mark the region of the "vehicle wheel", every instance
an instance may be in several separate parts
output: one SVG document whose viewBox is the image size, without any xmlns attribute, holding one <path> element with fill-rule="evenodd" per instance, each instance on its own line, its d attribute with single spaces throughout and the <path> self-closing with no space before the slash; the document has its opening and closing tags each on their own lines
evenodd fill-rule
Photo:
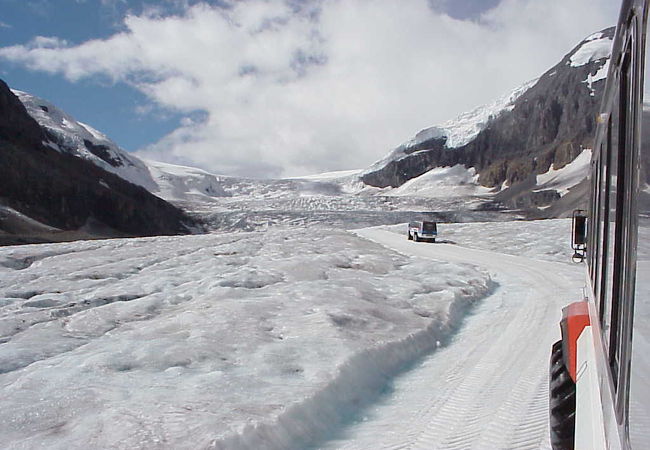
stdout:
<svg viewBox="0 0 650 450">
<path fill-rule="evenodd" d="M 415 242 L 419 242 L 419 238 L 417 233 L 414 233 L 413 238 L 413 239 Z"/>
<path fill-rule="evenodd" d="M 436 238 L 432 238 L 431 241 L 433 243 L 437 242 L 436 241 Z"/>
<path fill-rule="evenodd" d="M 553 345 L 550 363 L 549 387 L 550 391 L 549 400 L 550 422 L 550 437 L 553 450 L 574 450 L 575 428 L 576 396 L 576 386 L 569 374 L 563 358 L 562 339 Z"/>
</svg>

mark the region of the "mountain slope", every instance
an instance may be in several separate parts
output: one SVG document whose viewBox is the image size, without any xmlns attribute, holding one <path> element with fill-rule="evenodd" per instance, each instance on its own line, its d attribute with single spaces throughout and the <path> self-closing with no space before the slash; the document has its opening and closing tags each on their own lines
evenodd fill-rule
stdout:
<svg viewBox="0 0 650 450">
<path fill-rule="evenodd" d="M 554 189 L 538 186 L 535 177 L 548 171 L 561 169 L 592 145 L 592 139 L 595 128 L 595 117 L 603 92 L 614 28 L 608 28 L 585 39 L 552 68 L 535 81 L 524 85 L 488 107 L 483 107 L 440 126 L 424 130 L 363 173 L 362 181 L 368 185 L 380 187 L 396 187 L 435 168 L 459 165 L 475 169 L 480 185 L 503 191 L 513 188 L 509 196 L 502 192 L 500 199 L 519 206 L 548 205 L 558 200 L 565 192 L 559 193 Z M 526 188 L 513 189 L 526 182 Z"/>
<path fill-rule="evenodd" d="M 146 165 L 138 158 L 129 154 L 102 133 L 89 126 L 76 120 L 71 116 L 48 101 L 41 98 L 19 90 L 12 90 L 22 103 L 31 117 L 42 127 L 52 148 L 87 160 L 107 171 L 114 173 L 126 180 L 150 190 L 155 189 L 156 185 Z"/>
<path fill-rule="evenodd" d="M 14 90 L 12 92 L 19 98 L 32 118 L 43 128 L 52 148 L 57 150 L 86 160 L 134 184 L 141 186 L 156 195 L 168 201 L 184 201 L 209 197 L 220 197 L 229 195 L 223 190 L 221 177 L 199 169 L 151 161 L 145 161 L 119 147 L 116 143 L 99 131 L 79 121 L 47 100 L 22 91 Z"/>
<path fill-rule="evenodd" d="M 63 230 L 83 230 L 99 236 L 122 235 L 149 235 L 187 233 L 192 221 L 183 212 L 145 190 L 98 166 L 72 154 L 60 151 L 49 139 L 49 134 L 27 112 L 20 100 L 11 92 L 6 84 L 0 80 L 0 204 L 4 205 L 16 224 L 17 213 L 21 214 L 45 226 Z M 0 231 L 12 235 L 20 234 L 17 229 L 8 230 L 0 220 Z M 56 236 L 32 236 L 33 240 L 52 240 Z"/>
</svg>

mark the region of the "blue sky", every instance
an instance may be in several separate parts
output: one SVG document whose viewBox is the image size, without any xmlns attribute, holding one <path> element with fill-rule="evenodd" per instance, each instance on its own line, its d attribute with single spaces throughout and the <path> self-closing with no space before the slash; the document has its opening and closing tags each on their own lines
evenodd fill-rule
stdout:
<svg viewBox="0 0 650 450">
<path fill-rule="evenodd" d="M 12 87 L 45 98 L 80 120 L 90 124 L 101 130 L 126 150 L 133 151 L 152 143 L 177 128 L 183 115 L 169 110 L 158 110 L 151 114 L 138 113 L 138 107 L 146 106 L 154 107 L 141 92 L 123 83 L 112 83 L 95 79 L 72 83 L 63 78 L 28 70 L 17 64 L 5 63 L 0 66 L 0 77 Z M 107 38 L 123 29 L 122 20 L 126 14 L 140 14 L 150 5 L 163 5 L 164 14 L 182 14 L 184 4 L 197 4 L 199 0 L 176 3 L 172 1 L 72 0 L 0 0 L 0 43 L 4 46 L 23 44 L 38 36 L 54 36 L 64 39 L 72 44 L 80 44 L 88 40 Z M 498 4 L 498 0 L 452 0 L 436 3 L 438 8 L 455 17 L 462 18 L 472 18 Z M 221 4 L 212 0 L 211 4 L 217 5 Z"/>
<path fill-rule="evenodd" d="M 194 0 L 135 1 L 117 0 L 0 0 L 0 77 L 13 87 L 47 99 L 78 119 L 102 131 L 126 149 L 153 159 L 202 167 L 218 173 L 253 176 L 285 176 L 314 172 L 365 167 L 420 130 L 494 99 L 543 72 L 587 34 L 614 23 L 618 7 L 608 0 L 351 0 L 250 0 L 209 2 Z"/>
<path fill-rule="evenodd" d="M 114 83 L 96 78 L 71 82 L 62 77 L 26 69 L 22 65 L 3 61 L 0 65 L 0 76 L 9 86 L 47 99 L 81 121 L 91 124 L 109 136 L 125 149 L 132 151 L 151 143 L 177 128 L 182 115 L 169 110 L 148 114 L 138 113 L 138 106 L 151 105 L 145 95 L 124 83 Z M 80 44 L 90 39 L 107 38 L 122 28 L 121 21 L 127 12 L 141 13 L 146 2 L 139 1 L 63 0 L 0 0 L 0 44 L 6 46 L 27 43 L 36 36 L 54 36 L 64 39 L 72 44 Z M 178 12 L 179 8 L 167 4 L 168 13 Z"/>
</svg>

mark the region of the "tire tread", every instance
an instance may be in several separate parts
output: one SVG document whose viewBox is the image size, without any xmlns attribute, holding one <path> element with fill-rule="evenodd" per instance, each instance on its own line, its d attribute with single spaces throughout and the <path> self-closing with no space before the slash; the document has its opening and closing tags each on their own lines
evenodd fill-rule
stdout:
<svg viewBox="0 0 650 450">
<path fill-rule="evenodd" d="M 554 450 L 574 450 L 575 429 L 576 389 L 575 384 L 571 378 L 564 363 L 563 354 L 562 341 L 560 340 L 553 345 L 550 361 L 549 375 L 549 404 L 551 445 Z"/>
</svg>

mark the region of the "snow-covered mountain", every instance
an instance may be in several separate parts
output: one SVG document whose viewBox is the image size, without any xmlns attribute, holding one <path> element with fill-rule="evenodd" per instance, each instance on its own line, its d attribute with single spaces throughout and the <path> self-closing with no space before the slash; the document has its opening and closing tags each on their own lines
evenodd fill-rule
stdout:
<svg viewBox="0 0 650 450">
<path fill-rule="evenodd" d="M 48 138 L 47 145 L 55 150 L 85 159 L 107 171 L 111 172 L 132 183 L 141 186 L 157 196 L 169 201 L 184 201 L 209 197 L 219 197 L 228 195 L 220 185 L 223 178 L 200 169 L 152 161 L 145 161 L 123 149 L 103 133 L 84 123 L 79 121 L 47 100 L 19 90 L 11 90 L 24 105 L 31 117 L 35 119 L 44 130 Z"/>
<path fill-rule="evenodd" d="M 138 158 L 125 151 L 104 134 L 90 126 L 78 121 L 49 101 L 22 91 L 12 89 L 13 93 L 19 98 L 32 118 L 34 118 L 45 131 L 48 138 L 47 145 L 57 151 L 69 153 L 87 160 L 104 169 L 117 175 L 130 182 L 141 186 L 150 191 L 156 189 L 156 183 L 152 178 L 146 165 Z"/>
<path fill-rule="evenodd" d="M 585 156 L 592 145 L 597 110 L 603 92 L 614 31 L 613 27 L 590 35 L 568 53 L 560 62 L 537 79 L 524 84 L 493 103 L 475 109 L 443 124 L 425 129 L 364 171 L 361 178 L 365 184 L 382 188 L 400 188 L 408 182 L 432 171 L 448 170 L 455 166 L 453 172 L 456 177 L 463 168 L 467 171 L 462 178 L 464 182 L 489 188 L 498 193 L 497 199 L 518 207 L 538 206 L 546 208 L 568 194 L 586 175 Z M 582 159 L 569 170 L 560 170 L 577 158 Z"/>
<path fill-rule="evenodd" d="M 536 78 L 522 85 L 491 103 L 480 106 L 440 125 L 430 127 L 422 130 L 413 137 L 393 150 L 385 157 L 374 164 L 364 171 L 364 175 L 375 172 L 393 161 L 402 159 L 431 141 L 444 140 L 446 148 L 458 148 L 470 142 L 495 118 L 504 111 L 512 111 L 515 101 L 527 90 L 537 82 Z"/>
<path fill-rule="evenodd" d="M 176 207 L 153 195 L 141 186 L 126 181 L 123 176 L 136 175 L 138 170 L 144 168 L 124 155 L 113 153 L 105 138 L 93 130 L 71 122 L 62 114 L 57 116 L 59 122 L 51 122 L 49 128 L 37 123 L 28 113 L 24 105 L 0 79 L 0 243 L 33 242 L 115 236 L 134 236 L 187 233 L 194 221 Z M 106 170 L 107 166 L 114 167 L 127 167 L 125 175 Z M 57 132 L 57 123 L 61 126 L 74 127 L 74 132 L 65 133 Z M 45 113 L 50 109 L 46 104 L 40 110 Z M 87 153 L 78 144 L 83 143 Z"/>
<path fill-rule="evenodd" d="M 237 196 L 241 198 L 256 197 L 266 199 L 285 197 L 294 197 L 303 193 L 319 193 L 337 194 L 342 191 L 352 193 L 359 191 L 363 187 L 358 178 L 359 170 L 320 174 L 286 180 L 258 180 L 218 175 L 199 168 L 142 159 L 126 151 L 104 134 L 90 126 L 79 121 L 47 100 L 38 97 L 22 91 L 13 90 L 14 94 L 19 98 L 32 118 L 40 124 L 49 139 L 47 145 L 51 148 L 86 160 L 132 183 L 143 187 L 155 195 L 165 200 L 184 204 L 193 203 L 211 203 L 224 197 Z"/>
</svg>

